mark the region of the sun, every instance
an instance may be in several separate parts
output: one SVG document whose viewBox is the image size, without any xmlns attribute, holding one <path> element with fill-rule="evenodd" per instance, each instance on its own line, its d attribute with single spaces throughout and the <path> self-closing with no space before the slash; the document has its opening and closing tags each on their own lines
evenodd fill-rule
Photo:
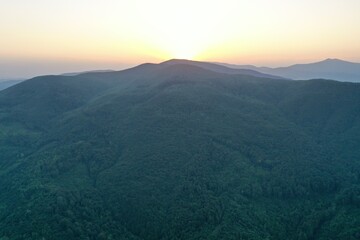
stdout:
<svg viewBox="0 0 360 240">
<path fill-rule="evenodd" d="M 193 60 L 199 57 L 206 47 L 209 42 L 206 35 L 202 34 L 197 28 L 188 26 L 185 27 L 181 26 L 180 27 L 169 29 L 169 27 L 166 33 L 161 35 L 162 37 L 156 40 L 158 48 L 166 52 L 169 58 L 184 59 Z"/>
<path fill-rule="evenodd" d="M 167 35 L 161 38 L 153 40 L 151 44 L 153 48 L 152 54 L 154 54 L 163 59 L 182 59 L 195 60 L 203 50 L 203 48 L 200 43 L 204 43 L 200 38 L 188 37 L 192 34 L 186 33 L 173 32 L 173 33 Z"/>
<path fill-rule="evenodd" d="M 186 59 L 190 60 L 194 58 L 195 56 L 196 55 L 192 52 L 186 49 L 180 49 L 176 51 L 175 51 L 173 55 L 172 53 L 172 58 L 181 59 Z"/>
<path fill-rule="evenodd" d="M 172 46 L 170 50 L 170 54 L 172 58 L 182 59 L 186 59 L 190 60 L 196 57 L 197 53 L 197 50 L 195 46 L 194 47 L 184 44 L 180 44 L 178 45 Z"/>
<path fill-rule="evenodd" d="M 203 0 L 196 1 L 186 0 L 176 2 L 163 0 L 155 0 L 162 8 L 154 8 L 152 0 L 141 8 L 143 12 L 139 12 L 140 19 L 134 19 L 138 24 L 133 30 L 139 33 L 139 38 L 157 52 L 157 57 L 165 59 L 166 58 L 197 59 L 201 58 L 217 46 L 222 43 L 227 34 L 225 34 L 227 27 L 222 23 L 221 18 L 215 16 L 208 11 L 204 11 L 204 6 L 209 7 L 217 11 L 221 5 L 213 4 L 209 5 L 207 1 Z M 153 9 L 152 13 L 150 18 L 148 9 Z"/>
</svg>

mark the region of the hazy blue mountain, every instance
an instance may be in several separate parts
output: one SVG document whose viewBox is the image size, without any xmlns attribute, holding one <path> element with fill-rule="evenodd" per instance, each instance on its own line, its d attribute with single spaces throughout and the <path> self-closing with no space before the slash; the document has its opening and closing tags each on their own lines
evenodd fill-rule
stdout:
<svg viewBox="0 0 360 240">
<path fill-rule="evenodd" d="M 113 72 L 114 70 L 107 69 L 105 70 L 94 70 L 79 72 L 64 73 L 60 75 L 67 76 L 75 76 L 80 74 L 89 73 L 100 73 Z"/>
<path fill-rule="evenodd" d="M 31 79 L 0 92 L 0 239 L 23 240 L 51 239 L 56 240 L 90 239 L 94 240 L 123 239 L 142 240 L 173 239 L 196 240 L 200 239 L 297 240 L 359 240 L 360 233 L 360 84 L 321 80 L 292 81 L 216 72 L 190 64 L 172 64 L 145 64 L 123 71 L 99 73 L 86 73 L 74 76 L 44 76 Z"/>
<path fill-rule="evenodd" d="M 0 80 L 0 91 L 12 86 L 17 84 L 25 80 Z"/>
<path fill-rule="evenodd" d="M 319 62 L 307 64 L 298 64 L 287 67 L 272 68 L 264 67 L 258 67 L 250 65 L 241 65 L 223 64 L 233 68 L 243 68 L 250 69 L 264 73 L 276 75 L 296 80 L 317 79 L 329 79 L 346 82 L 360 82 L 360 63 L 355 63 L 341 60 L 337 59 L 326 59 L 326 60 Z"/>
<path fill-rule="evenodd" d="M 285 79 L 282 77 L 269 74 L 265 74 L 251 69 L 242 68 L 244 69 L 226 67 L 220 64 L 218 64 L 207 62 L 203 62 L 195 61 L 180 59 L 174 59 L 161 63 L 164 65 L 169 65 L 184 64 L 196 66 L 216 72 L 220 73 L 233 74 L 238 74 L 259 77 L 277 79 Z"/>
</svg>

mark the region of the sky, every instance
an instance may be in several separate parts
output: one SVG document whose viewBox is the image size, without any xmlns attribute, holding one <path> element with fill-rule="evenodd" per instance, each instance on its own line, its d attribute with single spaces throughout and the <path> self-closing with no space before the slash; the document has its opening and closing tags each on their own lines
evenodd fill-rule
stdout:
<svg viewBox="0 0 360 240">
<path fill-rule="evenodd" d="M 147 62 L 159 62 L 174 58 L 182 58 L 205 61 L 225 62 L 236 64 L 251 64 L 259 66 L 284 66 L 293 64 L 319 61 L 328 58 L 337 58 L 360 63 L 360 0 L 201 0 L 44 0 L 0 0 L 0 79 L 13 78 L 27 78 L 39 75 L 100 69 L 121 69 Z"/>
</svg>

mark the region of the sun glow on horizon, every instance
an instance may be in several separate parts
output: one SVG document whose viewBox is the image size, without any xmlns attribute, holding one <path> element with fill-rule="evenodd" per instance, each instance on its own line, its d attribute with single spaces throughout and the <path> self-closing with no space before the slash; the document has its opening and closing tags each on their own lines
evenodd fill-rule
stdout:
<svg viewBox="0 0 360 240">
<path fill-rule="evenodd" d="M 196 56 L 196 52 L 194 50 L 187 48 L 183 46 L 179 46 L 178 48 L 177 46 L 172 54 L 173 58 L 180 59 L 194 59 Z"/>
<path fill-rule="evenodd" d="M 20 67 L 27 65 L 24 76 L 55 72 L 74 71 L 69 66 L 88 68 L 115 68 L 121 64 L 140 64 L 144 62 L 157 62 L 174 58 L 273 66 L 286 65 L 297 62 L 318 60 L 330 57 L 342 58 L 360 62 L 360 16 L 358 12 L 360 0 L 297 0 L 291 1 L 275 0 L 271 1 L 265 0 L 242 1 L 238 0 L 134 0 L 130 1 L 116 0 L 64 0 L 0 1 L 0 78 L 18 74 Z M 47 72 L 32 71 L 33 69 L 48 68 Z"/>
<path fill-rule="evenodd" d="M 203 0 L 193 1 L 189 0 L 177 1 L 154 0 L 156 1 L 146 1 L 141 9 L 135 8 L 137 18 L 132 21 L 138 23 L 134 30 L 139 39 L 144 39 L 158 51 L 162 58 L 167 59 L 175 58 L 188 59 L 192 59 L 197 58 L 213 46 L 218 45 L 229 36 L 225 22 L 229 20 L 229 16 L 226 18 L 218 18 L 214 16 L 214 12 L 221 8 L 222 3 L 219 1 L 207 1 Z"/>
</svg>

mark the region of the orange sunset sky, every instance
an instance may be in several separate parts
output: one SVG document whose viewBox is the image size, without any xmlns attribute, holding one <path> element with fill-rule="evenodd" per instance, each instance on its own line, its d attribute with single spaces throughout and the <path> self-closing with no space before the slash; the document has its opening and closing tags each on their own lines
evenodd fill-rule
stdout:
<svg viewBox="0 0 360 240">
<path fill-rule="evenodd" d="M 360 63 L 360 0 L 354 0 L 251 0 L 246 1 L 236 0 L 178 0 L 133 0 L 129 1 L 117 0 L 31 0 L 0 0 L 0 79 L 11 78 L 25 78 L 45 74 L 101 69 L 121 69 L 145 62 L 158 62 L 173 58 L 184 58 L 197 60 L 272 66 L 279 66 L 316 61 L 328 58 L 339 58 Z"/>
</svg>

